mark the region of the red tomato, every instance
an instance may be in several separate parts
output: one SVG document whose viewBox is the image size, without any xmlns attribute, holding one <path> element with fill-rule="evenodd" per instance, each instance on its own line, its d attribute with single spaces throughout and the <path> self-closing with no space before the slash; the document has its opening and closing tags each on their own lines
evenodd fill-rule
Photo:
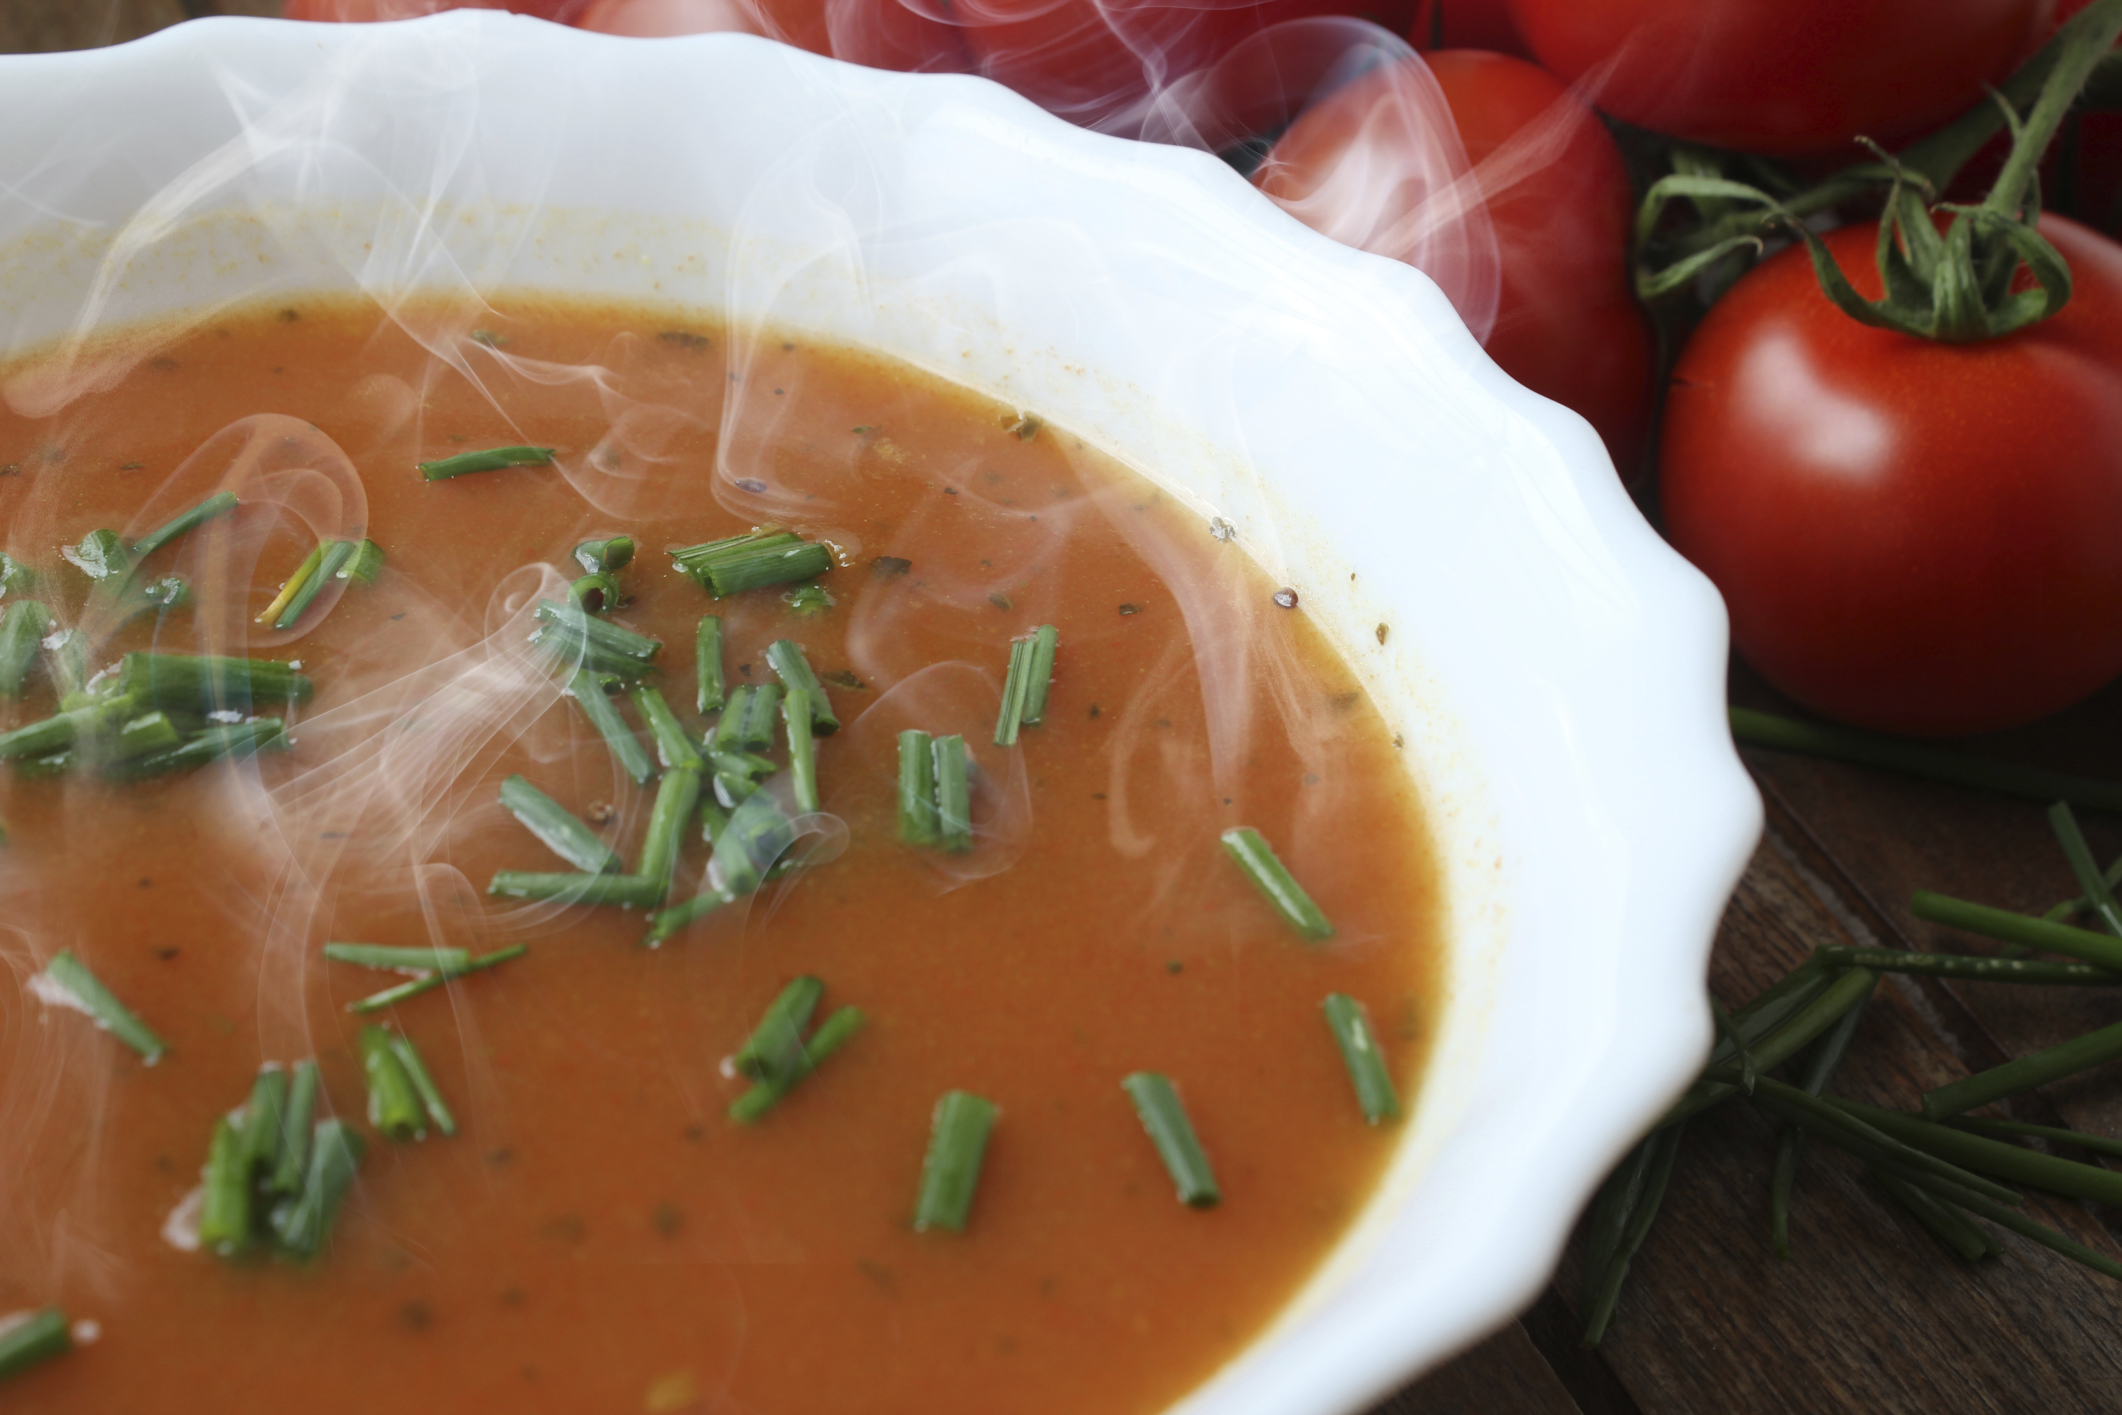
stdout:
<svg viewBox="0 0 2122 1415">
<path fill-rule="evenodd" d="M 1532 57 L 1511 18 L 1506 0 L 1420 0 L 1408 37 L 1418 49 L 1428 50 L 1434 36 L 1436 49 L 1475 49 L 1528 59 Z"/>
<path fill-rule="evenodd" d="M 1651 338 L 1629 283 L 1628 246 L 1633 204 L 1627 173 L 1611 138 L 1594 114 L 1538 66 L 1504 56 L 1473 51 L 1440 51 L 1427 62 L 1455 120 L 1493 231 L 1500 282 L 1485 346 L 1500 366 L 1526 386 L 1571 408 L 1594 423 L 1623 475 L 1633 475 L 1643 455 L 1654 367 Z M 1335 236 L 1334 212 L 1318 208 L 1315 194 L 1329 190 L 1337 171 L 1354 166 L 1364 178 L 1359 191 L 1413 202 L 1430 194 L 1422 185 L 1395 185 L 1372 170 L 1393 157 L 1377 152 L 1377 106 L 1389 101 L 1396 73 L 1388 66 L 1373 70 L 1306 111 L 1276 145 L 1254 178 L 1263 191 L 1309 223 Z M 1405 227 L 1407 211 L 1391 210 L 1370 222 L 1381 234 Z M 1365 248 L 1408 257 L 1370 242 Z"/>
<path fill-rule="evenodd" d="M 1542 64 L 1567 82 L 1582 82 L 1596 106 L 1630 123 L 1695 142 L 1770 154 L 1799 154 L 1831 147 L 1865 136 L 1891 144 L 1979 100 L 1983 84 L 2001 79 L 2045 28 L 2053 0 L 1508 0 L 1520 33 Z"/>
<path fill-rule="evenodd" d="M 1660 463 L 1667 536 L 1726 596 L 1736 650 L 1783 692 L 1830 716 L 1864 726 L 1936 736 L 1989 730 L 2036 719 L 2079 700 L 2122 670 L 2122 245 L 2056 217 L 2040 226 L 2073 267 L 2075 296 L 2057 316 L 2004 339 L 1946 346 L 1860 325 L 1821 295 L 1803 249 L 1787 249 L 1751 271 L 1715 305 L 1682 352 L 1668 397 Z M 1865 223 L 1825 238 L 1857 289 L 1876 298 L 1875 227 Z"/>
</svg>

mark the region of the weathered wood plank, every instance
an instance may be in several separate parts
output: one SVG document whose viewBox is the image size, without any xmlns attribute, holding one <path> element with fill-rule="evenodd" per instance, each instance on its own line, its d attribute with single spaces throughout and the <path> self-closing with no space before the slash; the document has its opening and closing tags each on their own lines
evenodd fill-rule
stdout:
<svg viewBox="0 0 2122 1415">
<path fill-rule="evenodd" d="M 1512 1323 L 1494 1336 L 1374 1408 L 1370 1415 L 1519 1415 L 1584 1415 L 1518 1322 Z"/>
</svg>

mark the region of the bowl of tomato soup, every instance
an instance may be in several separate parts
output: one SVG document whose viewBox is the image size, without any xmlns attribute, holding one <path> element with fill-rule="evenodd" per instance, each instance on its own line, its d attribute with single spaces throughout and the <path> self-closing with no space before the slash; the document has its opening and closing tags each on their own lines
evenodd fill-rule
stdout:
<svg viewBox="0 0 2122 1415">
<path fill-rule="evenodd" d="M 209 20 L 104 52 L 6 60 L 0 100 L 0 944 L 0 1314 L 64 1314 L 73 1348 L 7 1379 L 11 1410 L 216 1409 L 1351 1412 L 1487 1332 L 1537 1290 L 1593 1184 L 1698 1066 L 1710 1030 L 1699 983 L 1715 921 L 1760 828 L 1722 721 L 1723 608 L 1634 513 L 1590 427 L 1497 371 L 1424 276 L 1306 232 L 1207 156 L 1082 133 L 981 79 L 873 73 L 742 35 L 638 42 L 468 11 L 367 28 Z"/>
</svg>

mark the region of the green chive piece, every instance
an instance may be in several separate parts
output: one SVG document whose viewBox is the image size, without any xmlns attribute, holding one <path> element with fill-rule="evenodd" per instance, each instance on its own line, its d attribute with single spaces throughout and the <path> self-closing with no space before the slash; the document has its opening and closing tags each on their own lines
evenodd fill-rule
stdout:
<svg viewBox="0 0 2122 1415">
<path fill-rule="evenodd" d="M 703 716 L 723 710 L 725 703 L 725 683 L 723 663 L 723 622 L 720 617 L 711 615 L 701 617 L 696 633 L 697 711 Z"/>
<path fill-rule="evenodd" d="M 127 721 L 119 728 L 112 754 L 119 759 L 135 758 L 151 753 L 171 751 L 181 745 L 184 737 L 166 713 L 159 710 Z"/>
<path fill-rule="evenodd" d="M 667 772 L 661 779 L 652 809 L 636 871 L 638 877 L 659 882 L 661 886 L 654 903 L 661 904 L 673 879 L 686 830 L 694 815 L 701 792 L 700 774 L 697 770 L 681 768 Z"/>
<path fill-rule="evenodd" d="M 821 809 L 816 770 L 816 749 L 808 691 L 792 688 L 783 700 L 784 728 L 786 732 L 794 802 L 798 813 L 815 813 Z"/>
<path fill-rule="evenodd" d="M 836 732 L 840 725 L 823 686 L 809 664 L 801 646 L 789 639 L 781 639 L 769 646 L 764 657 L 789 693 L 802 692 L 807 695 L 815 736 L 826 736 Z"/>
<path fill-rule="evenodd" d="M 101 729 L 112 714 L 104 705 L 94 705 L 56 714 L 0 735 L 0 759 L 16 759 L 40 757 L 68 749 L 80 738 Z"/>
<path fill-rule="evenodd" d="M 441 1135 L 448 1137 L 457 1134 L 456 1122 L 431 1074 L 409 1036 L 401 1032 L 386 1032 L 388 1043 L 429 1120 Z"/>
<path fill-rule="evenodd" d="M 107 764 L 103 773 L 117 780 L 136 780 L 176 772 L 193 770 L 223 759 L 244 759 L 266 750 L 286 750 L 289 746 L 283 720 L 269 716 L 238 724 L 218 725 L 191 734 L 177 747 Z"/>
<path fill-rule="evenodd" d="M 641 942 L 644 947 L 655 948 L 688 929 L 691 925 L 723 905 L 732 901 L 733 896 L 711 890 L 704 890 L 692 899 L 651 915 L 649 932 Z"/>
<path fill-rule="evenodd" d="M 580 636 L 613 653 L 645 662 L 656 657 L 662 646 L 661 641 L 629 630 L 611 621 L 590 615 L 578 605 L 539 600 L 535 610 L 535 617 L 543 623 L 571 634 Z"/>
<path fill-rule="evenodd" d="M 79 630 L 60 630 L 45 639 L 43 644 L 46 673 L 57 692 L 61 695 L 62 707 L 70 707 L 66 699 L 82 689 L 88 676 L 87 662 L 88 648 L 86 637 Z"/>
<path fill-rule="evenodd" d="M 436 482 L 468 474 L 521 466 L 547 465 L 553 462 L 555 449 L 551 447 L 511 446 L 466 453 L 444 459 L 415 464 L 425 481 Z"/>
<path fill-rule="evenodd" d="M 294 1067 L 284 1110 L 278 1159 L 267 1185 L 268 1191 L 280 1195 L 296 1195 L 302 1192 L 308 1172 L 313 1137 L 311 1124 L 321 1085 L 320 1069 L 314 1060 L 304 1060 Z"/>
<path fill-rule="evenodd" d="M 670 552 L 675 566 L 711 592 L 717 599 L 748 590 L 817 577 L 835 568 L 831 552 L 824 544 L 802 541 L 792 532 L 781 531 L 736 537 Z"/>
<path fill-rule="evenodd" d="M 367 1116 L 370 1125 L 394 1141 L 406 1141 L 424 1133 L 425 1114 L 413 1085 L 391 1041 L 391 1034 L 384 1028 L 371 1024 L 362 1028 L 356 1041 L 368 1087 Z"/>
<path fill-rule="evenodd" d="M 1259 832 L 1251 827 L 1240 827 L 1225 831 L 1220 837 L 1229 857 L 1235 861 L 1278 912 L 1303 938 L 1317 943 L 1332 938 L 1335 932 L 1329 920 L 1281 862 Z"/>
<path fill-rule="evenodd" d="M 431 972 L 462 972 L 471 962 L 469 951 L 462 948 L 442 948 L 423 946 L 393 946 L 348 942 L 327 942 L 322 951 L 326 959 L 371 969 L 421 975 Z"/>
<path fill-rule="evenodd" d="M 618 652 L 565 628 L 546 626 L 530 635 L 530 642 L 548 653 L 561 672 L 585 672 L 626 685 L 638 683 L 654 671 L 654 665 L 642 659 Z"/>
<path fill-rule="evenodd" d="M 225 1114 L 215 1121 L 203 1183 L 203 1195 L 198 1228 L 201 1246 L 220 1255 L 234 1254 L 248 1244 L 251 1230 L 251 1189 L 248 1169 L 244 1162 L 242 1136 Z"/>
<path fill-rule="evenodd" d="M 441 971 L 427 975 L 365 997 L 349 1004 L 347 1010 L 355 1014 L 364 1015 L 387 1009 L 414 996 L 443 986 L 447 983 L 527 954 L 527 945 L 517 944 L 473 959 L 457 972 Z"/>
<path fill-rule="evenodd" d="M 2112 1204 L 2122 1203 L 2122 1173 L 2037 1152 L 2016 1144 L 1971 1133 L 1955 1124 L 1940 1124 L 1918 1117 L 1873 1107 L 1841 1097 L 1823 1097 L 1823 1102 L 1910 1146 L 1966 1170 L 2061 1195 Z"/>
<path fill-rule="evenodd" d="M 2027 1136 L 2071 1145 L 2100 1154 L 2122 1157 L 2122 1140 L 2064 1128 L 1991 1118 L 1960 1115 L 1951 1118 L 1949 1124 L 1994 1136 Z"/>
<path fill-rule="evenodd" d="M 500 787 L 500 804 L 556 855 L 580 871 L 591 873 L 616 873 L 624 867 L 620 855 L 591 828 L 520 775 L 510 775 Z"/>
<path fill-rule="evenodd" d="M 667 879 L 637 875 L 576 873 L 538 873 L 503 871 L 494 875 L 488 890 L 489 896 L 599 906 L 652 909 L 661 903 L 668 887 Z"/>
<path fill-rule="evenodd" d="M 1832 946 L 1822 946 L 1817 953 L 1833 967 L 1864 967 L 1874 971 L 1952 977 L 1983 981 L 2053 986 L 2122 986 L 2122 974 L 2087 964 L 2050 962 L 1982 955 L 1946 954 Z"/>
<path fill-rule="evenodd" d="M 1789 1210 L 1804 1131 L 1799 1125 L 1786 1123 L 1781 1131 L 1771 1177 L 1770 1220 L 1772 1254 L 1786 1261 L 1790 1257 Z M 1809 1058 L 1802 1080 L 1802 1090 L 1818 1098 L 1842 1061 L 1876 989 L 1876 979 L 1870 990 L 1824 1033 Z M 1756 1087 L 1753 1080 L 1745 1088 L 1750 1092 Z"/>
<path fill-rule="evenodd" d="M 16 771 L 20 776 L 31 779 L 45 779 L 68 774 L 78 763 L 77 753 L 71 750 L 41 756 L 17 758 L 15 762 Z"/>
<path fill-rule="evenodd" d="M 340 572 L 352 558 L 357 545 L 352 542 L 335 540 L 327 543 L 314 570 L 281 611 L 273 626 L 277 630 L 290 629 L 303 618 L 321 592 Z"/>
<path fill-rule="evenodd" d="M 118 534 L 108 529 L 99 529 L 89 532 L 78 545 L 61 549 L 61 556 L 95 584 L 115 586 L 131 573 L 132 559 Z"/>
<path fill-rule="evenodd" d="M 1970 1264 L 1979 1262 L 2001 1251 L 1987 1233 L 1955 1207 L 1935 1197 L 1910 1181 L 1879 1165 L 1869 1165 L 1868 1171 L 1875 1182 L 1943 1245 Z"/>
<path fill-rule="evenodd" d="M 771 759 L 750 752 L 736 751 L 729 752 L 711 751 L 708 763 L 713 773 L 713 797 L 724 810 L 732 810 L 753 794 L 761 783 L 773 775 L 776 769 Z"/>
<path fill-rule="evenodd" d="M 152 707 L 202 713 L 225 711 L 249 711 L 253 704 L 306 704 L 314 694 L 314 683 L 287 663 L 264 659 L 193 656 L 137 652 L 124 655 L 117 677 L 117 693 L 135 698 L 144 708 Z"/>
<path fill-rule="evenodd" d="M 912 1225 L 917 1232 L 938 1229 L 962 1232 L 967 1222 L 997 1110 L 991 1102 L 968 1092 L 954 1090 L 943 1094 L 934 1108 L 929 1146 L 926 1153 Z"/>
<path fill-rule="evenodd" d="M 340 579 L 363 585 L 372 585 L 380 575 L 386 560 L 385 552 L 374 541 L 365 539 L 359 542 L 351 556 L 337 574 Z"/>
<path fill-rule="evenodd" d="M 0 697 L 19 698 L 38 659 L 43 639 L 50 633 L 54 621 L 45 605 L 35 600 L 19 600 L 0 611 Z"/>
<path fill-rule="evenodd" d="M 1596 1348 L 1611 1320 L 1632 1261 L 1653 1226 L 1669 1183 L 1684 1127 L 1676 1125 L 1661 1129 L 1648 1136 L 1601 1191 L 1599 1202 L 1608 1206 L 1607 1214 L 1594 1213 L 1595 1224 L 1603 1217 L 1611 1238 L 1601 1246 L 1602 1263 L 1585 1267 L 1585 1302 L 1590 1308 L 1582 1345 Z M 1609 1203 L 1608 1190 L 1615 1190 Z"/>
<path fill-rule="evenodd" d="M 150 1065 L 163 1057 L 168 1047 L 144 1022 L 124 1005 L 70 950 L 63 950 L 52 957 L 41 975 L 49 985 L 94 1020 L 95 1024 L 138 1053 Z M 46 1002 L 56 1001 L 47 990 L 38 993 Z"/>
<path fill-rule="evenodd" d="M 733 754 L 742 750 L 742 731 L 745 718 L 749 715 L 751 701 L 758 690 L 750 685 L 738 685 L 728 691 L 725 705 L 707 744 L 710 754 Z"/>
<path fill-rule="evenodd" d="M 338 1209 L 357 1172 L 366 1144 L 338 1119 L 325 1119 L 315 1124 L 308 1149 L 310 1156 L 299 1193 L 274 1211 L 271 1224 L 285 1251 L 304 1259 L 313 1258 L 322 1247 L 336 1219 Z"/>
<path fill-rule="evenodd" d="M 630 536 L 621 535 L 604 540 L 585 541 L 577 546 L 573 552 L 575 560 L 589 574 L 609 574 L 624 568 L 632 561 L 635 551 L 635 543 Z"/>
<path fill-rule="evenodd" d="M 2092 907 L 2092 901 L 2083 894 L 2075 898 L 2061 902 L 2047 910 L 2041 917 L 2053 922 L 2069 922 L 2077 916 Z M 2102 873 L 2102 878 L 2111 890 L 2122 886 L 2122 857 L 2117 857 Z"/>
<path fill-rule="evenodd" d="M 1323 1005 L 1326 1019 L 1340 1050 L 1366 1122 L 1374 1126 L 1401 1115 L 1397 1093 L 1374 1032 L 1361 1005 L 1346 994 L 1330 993 Z"/>
<path fill-rule="evenodd" d="M 803 1036 L 824 989 L 823 981 L 808 975 L 795 977 L 770 1003 L 752 1033 L 730 1060 L 737 1073 L 754 1080 L 770 1080 L 785 1074 L 802 1047 Z"/>
<path fill-rule="evenodd" d="M 37 586 L 41 578 L 34 569 L 18 561 L 4 551 L 0 551 L 0 597 L 19 592 L 28 592 Z"/>
<path fill-rule="evenodd" d="M 899 770 L 898 817 L 900 838 L 908 843 L 921 846 L 935 845 L 939 839 L 935 784 L 935 765 L 932 740 L 927 732 L 908 730 L 899 733 Z"/>
<path fill-rule="evenodd" d="M 1877 975 L 1865 969 L 1851 969 L 1839 975 L 1774 1028 L 1757 1031 L 1758 1043 L 1748 1038 L 1756 1073 L 1773 1069 L 1834 1026 L 1847 1013 L 1867 1000 L 1876 985 Z M 1744 1080 L 1737 1072 L 1728 1080 L 1714 1073 L 1728 1069 L 1714 1052 L 1711 1065 L 1665 1116 L 1661 1124 L 1670 1125 L 1690 1117 L 1744 1088 Z"/>
<path fill-rule="evenodd" d="M 0 1380 L 5 1380 L 45 1361 L 64 1354 L 72 1348 L 70 1323 L 61 1308 L 49 1307 L 0 1329 Z"/>
<path fill-rule="evenodd" d="M 830 1015 L 800 1046 L 779 1078 L 757 1082 L 730 1105 L 728 1114 L 734 1122 L 746 1124 L 755 1123 L 863 1027 L 867 1018 L 857 1007 L 843 1006 Z"/>
<path fill-rule="evenodd" d="M 794 844 L 793 828 L 776 800 L 769 793 L 759 792 L 746 799 L 733 810 L 728 824 L 716 839 L 709 873 L 718 893 L 738 897 L 757 890 L 771 866 Z"/>
<path fill-rule="evenodd" d="M 1841 760 L 1941 782 L 2042 801 L 2064 799 L 2079 807 L 2122 812 L 2122 785 L 2005 764 L 1966 755 L 1952 749 L 1821 723 L 1801 721 L 1733 706 L 1729 711 L 1733 737 L 1741 744 Z"/>
<path fill-rule="evenodd" d="M 776 735 L 775 723 L 782 695 L 781 686 L 774 684 L 756 685 L 744 704 L 737 731 L 739 744 L 744 751 L 759 752 L 770 748 Z"/>
<path fill-rule="evenodd" d="M 283 613 L 299 594 L 310 584 L 324 557 L 326 546 L 320 542 L 281 585 L 274 598 L 264 611 L 254 618 L 256 623 L 277 625 Z"/>
<path fill-rule="evenodd" d="M 1033 650 L 1023 697 L 1021 720 L 1024 725 L 1042 724 L 1049 696 L 1058 641 L 1058 629 L 1052 625 L 1041 625 L 1032 636 Z"/>
<path fill-rule="evenodd" d="M 941 849 L 952 853 L 963 853 L 972 847 L 972 830 L 970 806 L 970 763 L 963 736 L 955 734 L 934 739 L 932 746 L 936 805 L 936 840 Z"/>
<path fill-rule="evenodd" d="M 1186 1112 L 1171 1081 L 1159 1073 L 1139 1072 L 1128 1075 L 1121 1084 L 1133 1101 L 1138 1115 L 1175 1185 L 1180 1202 L 1195 1209 L 1212 1207 L 1220 1201 L 1220 1192 L 1208 1160 L 1199 1143 Z"/>
<path fill-rule="evenodd" d="M 156 550 L 205 523 L 235 510 L 240 503 L 234 494 L 226 491 L 216 494 L 136 542 L 130 550 L 135 561 L 144 559 Z"/>
<path fill-rule="evenodd" d="M 2048 810 L 2048 818 L 2092 912 L 2109 933 L 2122 937 L 2122 909 L 2118 909 L 2116 898 L 2093 856 L 2067 801 L 2056 801 Z"/>
<path fill-rule="evenodd" d="M 568 591 L 570 602 L 590 615 L 601 615 L 617 609 L 627 602 L 616 577 L 604 572 L 579 577 L 570 583 Z"/>
<path fill-rule="evenodd" d="M 682 768 L 699 771 L 704 765 L 700 752 L 660 692 L 652 686 L 645 684 L 633 689 L 634 700 L 656 743 L 660 762 L 665 769 Z"/>
<path fill-rule="evenodd" d="M 702 838 L 710 847 L 728 823 L 731 808 L 723 806 L 716 798 L 716 792 L 703 791 L 700 806 L 700 815 L 702 826 Z"/>
<path fill-rule="evenodd" d="M 805 618 L 817 616 L 834 607 L 836 602 L 830 593 L 814 579 L 797 585 L 783 593 L 782 597 L 792 615 Z"/>
<path fill-rule="evenodd" d="M 1942 1120 L 2122 1057 L 2122 1022 L 1997 1066 L 1927 1092 L 1922 1099 L 1922 1111 L 1927 1119 Z"/>
<path fill-rule="evenodd" d="M 1016 745 L 1021 725 L 1036 725 L 1043 721 L 1059 633 L 1053 625 L 1043 625 L 1031 635 L 1012 641 L 1001 707 L 993 743 L 998 746 Z"/>
<path fill-rule="evenodd" d="M 1918 918 L 2000 940 L 2063 955 L 2115 971 L 2122 971 L 2122 939 L 2104 934 L 1918 889 L 1911 897 L 1910 910 Z"/>
<path fill-rule="evenodd" d="M 248 1185 L 253 1176 L 267 1181 L 278 1167 L 288 1100 L 288 1076 L 277 1063 L 268 1063 L 256 1074 L 250 1098 L 244 1110 L 241 1131 L 241 1171 Z"/>
<path fill-rule="evenodd" d="M 569 691 L 582 711 L 606 742 L 621 771 L 638 784 L 645 784 L 657 775 L 647 752 L 633 731 L 607 696 L 599 677 L 586 670 L 580 670 L 574 675 Z"/>
</svg>

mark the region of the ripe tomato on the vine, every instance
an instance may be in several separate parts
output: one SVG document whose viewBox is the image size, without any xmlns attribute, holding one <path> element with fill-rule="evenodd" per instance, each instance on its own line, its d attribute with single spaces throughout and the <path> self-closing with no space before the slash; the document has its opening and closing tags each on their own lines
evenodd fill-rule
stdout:
<svg viewBox="0 0 2122 1415">
<path fill-rule="evenodd" d="M 1857 323 L 1822 295 L 1803 249 L 1786 249 L 1747 274 L 1714 306 L 1682 352 L 1668 396 L 1662 442 L 1662 499 L 1668 538 L 1724 592 L 1736 650 L 1780 690 L 1827 715 L 1862 726 L 1929 735 L 1967 734 L 2029 721 L 2070 705 L 2122 672 L 2122 247 L 2079 225 L 2051 216 L 2039 228 L 2071 264 L 2075 294 L 2059 314 L 2007 337 L 1964 344 L 1937 344 Z M 1860 293 L 1876 299 L 1875 225 L 1834 231 L 1825 240 Z"/>
<path fill-rule="evenodd" d="M 2052 0 L 1508 0 L 1517 28 L 1540 63 L 1569 83 L 1581 82 L 1595 106 L 1630 123 L 1694 142 L 1773 155 L 1795 155 L 1838 147 L 1861 136 L 1891 144 L 1980 100 L 1984 84 L 2000 81 L 2042 36 Z"/>
</svg>

